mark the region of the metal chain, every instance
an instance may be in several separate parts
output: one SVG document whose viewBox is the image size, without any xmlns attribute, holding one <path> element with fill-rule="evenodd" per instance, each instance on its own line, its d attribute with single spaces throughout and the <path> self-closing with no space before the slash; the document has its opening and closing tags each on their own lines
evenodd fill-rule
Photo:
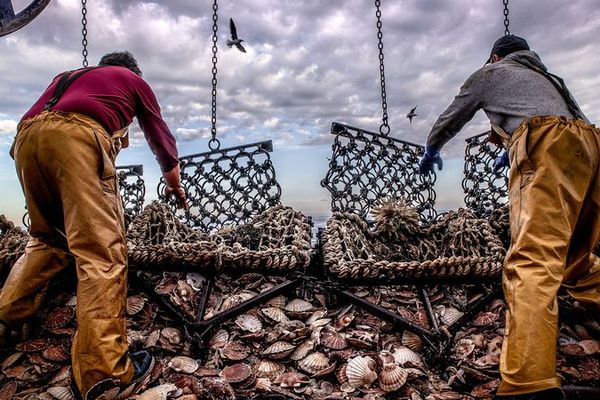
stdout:
<svg viewBox="0 0 600 400">
<path fill-rule="evenodd" d="M 88 54 L 87 45 L 88 44 L 87 37 L 87 8 L 86 6 L 87 0 L 81 0 L 82 6 L 82 42 L 83 48 L 82 52 L 83 58 L 83 67 L 88 67 L 88 62 L 87 58 Z"/>
<path fill-rule="evenodd" d="M 388 123 L 387 104 L 386 93 L 385 80 L 384 61 L 383 46 L 382 37 L 383 39 L 382 26 L 380 4 L 380 0 L 375 0 L 377 23 L 377 33 L 379 54 L 380 68 L 381 91 L 382 109 L 383 114 L 382 117 L 382 124 L 379 129 L 379 130 L 382 135 L 386 135 L 390 133 L 390 128 Z"/>
<path fill-rule="evenodd" d="M 509 26 L 509 10 L 508 6 L 509 0 L 503 0 L 504 10 L 503 9 L 504 19 L 504 28 L 505 26 L 504 34 L 506 35 L 510 35 Z"/>
<path fill-rule="evenodd" d="M 214 0 L 213 7 L 213 18 L 212 54 L 213 52 L 212 61 L 212 114 L 211 121 L 212 125 L 211 130 L 211 138 L 209 142 L 209 148 L 213 151 L 220 149 L 220 143 L 216 136 L 217 132 L 216 125 L 217 119 L 216 115 L 217 107 L 217 54 L 218 47 L 217 49 L 218 13 L 217 15 L 218 7 L 217 0 Z"/>
</svg>

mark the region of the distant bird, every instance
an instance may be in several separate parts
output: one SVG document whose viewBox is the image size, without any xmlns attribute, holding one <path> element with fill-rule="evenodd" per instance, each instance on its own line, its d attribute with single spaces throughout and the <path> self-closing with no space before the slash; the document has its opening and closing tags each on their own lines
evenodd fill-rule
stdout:
<svg viewBox="0 0 600 400">
<path fill-rule="evenodd" d="M 246 53 L 246 51 L 241 42 L 245 42 L 244 41 L 243 39 L 239 39 L 237 35 L 237 31 L 236 27 L 232 18 L 230 18 L 230 26 L 231 40 L 227 40 L 227 46 L 230 47 L 234 46 L 239 50 L 244 53 Z"/>
<path fill-rule="evenodd" d="M 412 118 L 418 115 L 415 112 L 415 111 L 417 107 L 416 105 L 415 107 L 410 110 L 410 112 L 406 115 L 407 119 L 408 117 L 411 125 L 412 123 Z"/>
</svg>

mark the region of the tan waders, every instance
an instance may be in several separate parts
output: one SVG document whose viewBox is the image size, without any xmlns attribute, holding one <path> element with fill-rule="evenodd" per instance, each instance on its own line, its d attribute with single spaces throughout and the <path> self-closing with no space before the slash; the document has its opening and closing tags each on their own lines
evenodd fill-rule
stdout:
<svg viewBox="0 0 600 400">
<path fill-rule="evenodd" d="M 523 123 L 514 133 L 510 145 L 511 166 L 509 184 L 511 231 L 512 244 L 505 261 L 503 283 L 507 306 L 505 338 L 500 362 L 501 380 L 498 395 L 515 395 L 529 393 L 560 386 L 556 371 L 558 316 L 557 293 L 562 283 L 575 299 L 590 307 L 596 312 L 600 312 L 600 262 L 592 253 L 600 237 L 600 183 L 598 179 L 600 139 L 600 130 L 583 122 L 555 117 L 535 117 Z"/>
<path fill-rule="evenodd" d="M 31 221 L 30 238 L 24 255 L 16 262 L 0 294 L 0 320 L 16 327 L 39 308 L 47 282 L 75 257 L 78 282 L 77 291 L 77 317 L 78 329 L 73 341 L 72 354 L 73 375 L 82 395 L 96 383 L 107 378 L 116 378 L 124 384 L 132 380 L 133 370 L 130 359 L 126 355 L 128 348 L 126 330 L 125 308 L 127 289 L 127 257 L 122 205 L 120 199 L 114 161 L 117 151 L 112 139 L 98 123 L 83 115 L 46 112 L 22 123 L 15 141 L 14 156 L 18 175 L 22 185 Z"/>
</svg>

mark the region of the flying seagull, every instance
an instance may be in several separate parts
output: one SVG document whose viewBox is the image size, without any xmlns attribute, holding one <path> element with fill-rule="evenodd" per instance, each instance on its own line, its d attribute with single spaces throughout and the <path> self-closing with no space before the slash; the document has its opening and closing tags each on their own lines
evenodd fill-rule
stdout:
<svg viewBox="0 0 600 400">
<path fill-rule="evenodd" d="M 416 105 L 415 107 L 410 110 L 410 112 L 406 115 L 407 119 L 408 117 L 411 125 L 412 123 L 412 118 L 418 115 L 415 112 L 415 111 L 417 107 Z"/>
<path fill-rule="evenodd" d="M 242 39 L 238 39 L 236 27 L 232 18 L 230 18 L 230 26 L 231 40 L 227 40 L 227 46 L 230 47 L 234 46 L 239 50 L 244 53 L 246 53 L 245 49 L 241 43 L 241 42 L 245 41 Z"/>
</svg>

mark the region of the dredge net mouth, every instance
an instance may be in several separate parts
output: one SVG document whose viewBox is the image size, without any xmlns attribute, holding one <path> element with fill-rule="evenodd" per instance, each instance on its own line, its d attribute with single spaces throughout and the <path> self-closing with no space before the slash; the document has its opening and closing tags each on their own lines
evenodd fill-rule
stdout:
<svg viewBox="0 0 600 400">
<path fill-rule="evenodd" d="M 469 210 L 461 209 L 441 214 L 433 223 L 425 225 L 420 222 L 419 215 L 415 208 L 402 201 L 383 199 L 372 210 L 373 220 L 371 224 L 360 216 L 348 213 L 337 213 L 328 221 L 327 226 L 322 235 L 324 266 L 332 276 L 344 280 L 398 281 L 404 279 L 433 277 L 437 278 L 486 277 L 500 275 L 505 254 L 505 247 L 496 230 L 488 220 L 479 218 Z M 502 224 L 494 222 L 495 227 L 502 228 Z M 497 214 L 494 218 L 500 218 L 503 214 Z"/>
</svg>

